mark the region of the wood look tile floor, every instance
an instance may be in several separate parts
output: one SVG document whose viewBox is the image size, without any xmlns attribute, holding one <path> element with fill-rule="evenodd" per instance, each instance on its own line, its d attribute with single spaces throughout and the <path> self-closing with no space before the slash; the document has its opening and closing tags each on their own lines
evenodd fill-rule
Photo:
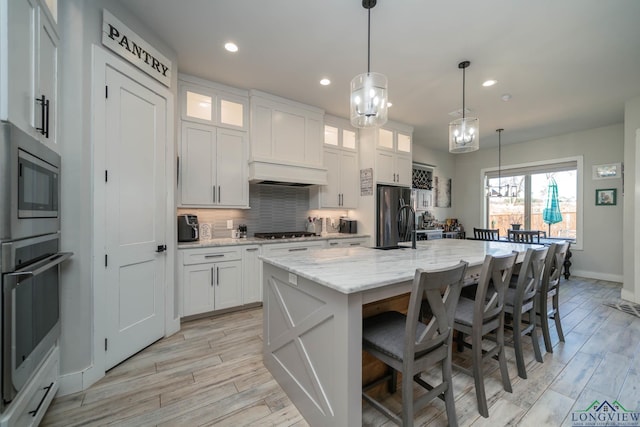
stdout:
<svg viewBox="0 0 640 427">
<path fill-rule="evenodd" d="M 109 371 L 106 376 L 86 391 L 55 398 L 43 421 L 42 426 L 87 426 L 106 425 L 129 426 L 304 426 L 308 425 L 262 363 L 262 308 L 247 310 L 183 323 L 179 333 L 161 340 Z M 619 401 L 628 410 L 640 411 L 640 319 L 601 304 L 620 296 L 620 284 L 573 277 L 561 284 L 561 301 L 562 321 L 566 342 L 561 344 L 553 330 L 554 353 L 544 353 L 544 364 L 534 361 L 530 340 L 526 352 L 528 380 L 517 377 L 513 348 L 507 348 L 513 393 L 504 392 L 496 362 L 485 380 L 490 416 L 487 420 L 477 413 L 473 378 L 454 371 L 454 385 L 458 421 L 460 426 L 571 426 L 572 411 L 585 409 L 595 400 Z M 447 426 L 443 402 L 437 400 L 417 414 L 415 426 Z M 387 426 L 394 425 L 366 404 L 363 408 L 363 426 Z M 453 352 L 457 363 L 469 363 L 470 352 L 459 353 Z M 388 397 L 388 403 L 400 408 L 399 394 Z M 427 377 L 437 374 L 436 370 L 425 373 Z"/>
</svg>

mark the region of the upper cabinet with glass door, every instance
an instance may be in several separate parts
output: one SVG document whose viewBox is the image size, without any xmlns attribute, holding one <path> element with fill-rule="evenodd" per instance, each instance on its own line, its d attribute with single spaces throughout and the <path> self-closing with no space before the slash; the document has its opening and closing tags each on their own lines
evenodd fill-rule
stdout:
<svg viewBox="0 0 640 427">
<path fill-rule="evenodd" d="M 182 120 L 241 130 L 248 130 L 248 92 L 208 81 L 191 76 L 179 74 L 179 85 L 181 108 L 181 116 Z"/>
<path fill-rule="evenodd" d="M 398 123 L 392 122 L 388 122 L 385 126 L 378 129 L 377 148 L 396 152 L 396 153 L 410 156 L 412 152 L 412 145 L 411 136 L 413 131 L 411 127 Z"/>
<path fill-rule="evenodd" d="M 358 146 L 357 129 L 351 126 L 350 122 L 348 120 L 328 115 L 325 115 L 324 122 L 324 148 L 337 148 L 355 151 L 358 151 Z"/>
</svg>

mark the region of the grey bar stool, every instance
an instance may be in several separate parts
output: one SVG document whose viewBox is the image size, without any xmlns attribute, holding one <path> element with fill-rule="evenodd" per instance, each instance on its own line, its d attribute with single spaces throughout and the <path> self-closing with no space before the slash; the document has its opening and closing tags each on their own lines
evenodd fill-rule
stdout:
<svg viewBox="0 0 640 427">
<path fill-rule="evenodd" d="M 462 345 L 472 348 L 472 370 L 454 364 L 455 368 L 474 377 L 478 410 L 483 417 L 489 416 L 484 383 L 484 361 L 497 356 L 500 368 L 503 386 L 506 391 L 512 392 L 504 348 L 504 308 L 505 294 L 510 282 L 517 253 L 494 257 L 488 254 L 485 258 L 476 291 L 474 300 L 462 296 L 459 300 L 454 319 L 454 329 L 459 332 L 458 339 L 459 349 Z M 482 347 L 483 337 L 489 334 L 495 334 L 495 345 L 490 349 L 484 352 Z M 464 341 L 464 335 L 471 335 L 471 344 Z"/>
<path fill-rule="evenodd" d="M 452 356 L 451 352 L 453 319 L 467 265 L 462 261 L 454 267 L 433 271 L 416 270 L 412 287 L 407 315 L 394 311 L 385 312 L 363 320 L 363 349 L 392 368 L 390 374 L 381 379 L 363 387 L 362 397 L 367 402 L 396 423 L 403 426 L 413 426 L 415 413 L 436 398 L 444 399 L 449 426 L 457 426 L 452 381 Z M 372 388 L 384 381 L 389 381 L 391 393 L 396 392 L 397 372 L 402 373 L 402 415 L 397 414 L 367 393 Z M 442 364 L 442 382 L 437 385 L 429 384 L 421 378 L 421 372 L 438 363 Z M 421 306 L 424 300 L 429 306 L 429 310 L 433 316 L 427 324 L 421 322 Z M 414 399 L 413 382 L 426 389 L 426 393 Z"/>
<path fill-rule="evenodd" d="M 546 351 L 552 354 L 553 350 L 551 340 L 549 326 L 549 319 L 554 319 L 557 333 L 561 342 L 565 341 L 560 318 L 559 305 L 559 287 L 565 258 L 570 246 L 570 242 L 560 242 L 551 244 L 548 250 L 541 284 L 536 301 L 536 312 L 540 321 Z M 551 299 L 551 305 L 548 304 Z"/>
<path fill-rule="evenodd" d="M 515 280 L 515 288 L 506 288 L 504 309 L 511 317 L 512 323 L 505 326 L 513 330 L 513 343 L 515 352 L 518 374 L 523 380 L 527 378 L 522 345 L 522 337 L 530 334 L 536 360 L 542 364 L 543 361 L 536 332 L 536 321 L 535 302 L 537 293 L 541 283 L 548 247 L 535 249 L 528 248 L 517 276 L 512 276 Z"/>
</svg>

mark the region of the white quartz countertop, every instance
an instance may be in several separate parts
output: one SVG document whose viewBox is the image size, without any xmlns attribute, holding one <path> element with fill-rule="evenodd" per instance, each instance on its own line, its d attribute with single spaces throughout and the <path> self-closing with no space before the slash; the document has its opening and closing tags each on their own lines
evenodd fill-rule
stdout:
<svg viewBox="0 0 640 427">
<path fill-rule="evenodd" d="M 504 255 L 515 251 L 519 252 L 518 263 L 522 260 L 528 247 L 542 247 L 540 245 L 455 239 L 440 239 L 429 241 L 417 241 L 418 248 L 414 250 L 409 247 L 405 249 L 385 250 L 360 247 L 320 249 L 283 255 L 260 256 L 263 261 L 305 278 L 346 294 L 359 292 L 404 281 L 412 280 L 417 268 L 428 270 L 450 267 L 462 260 L 467 261 L 470 266 L 482 265 L 486 255 Z"/>
<path fill-rule="evenodd" d="M 263 244 L 286 243 L 324 240 L 335 239 L 362 238 L 366 238 L 370 237 L 369 235 L 359 234 L 334 233 L 324 236 L 303 237 L 291 238 L 265 239 L 252 237 L 242 238 L 218 238 L 207 240 L 202 240 L 194 242 L 178 242 L 178 249 L 180 249 L 214 247 L 224 246 L 247 245 Z"/>
</svg>

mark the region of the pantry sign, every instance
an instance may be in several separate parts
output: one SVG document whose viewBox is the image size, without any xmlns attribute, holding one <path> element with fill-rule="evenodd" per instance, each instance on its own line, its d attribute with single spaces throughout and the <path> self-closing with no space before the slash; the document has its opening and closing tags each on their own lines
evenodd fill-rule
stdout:
<svg viewBox="0 0 640 427">
<path fill-rule="evenodd" d="M 102 44 L 168 87 L 170 87 L 171 83 L 172 62 L 155 49 L 106 10 L 103 11 Z"/>
</svg>

